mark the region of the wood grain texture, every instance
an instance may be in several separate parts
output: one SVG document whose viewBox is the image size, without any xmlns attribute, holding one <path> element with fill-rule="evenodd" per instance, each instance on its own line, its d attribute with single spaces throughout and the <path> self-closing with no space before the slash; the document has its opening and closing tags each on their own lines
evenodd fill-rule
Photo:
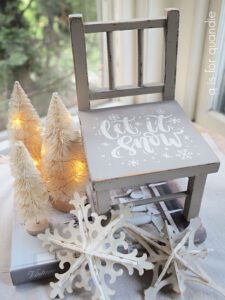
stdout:
<svg viewBox="0 0 225 300">
<path fill-rule="evenodd" d="M 70 20 L 71 36 L 75 70 L 78 104 L 79 110 L 90 110 L 90 100 L 103 99 L 119 97 L 133 96 L 145 94 L 158 93 L 163 93 L 165 99 L 174 99 L 175 82 L 176 74 L 176 62 L 178 37 L 179 11 L 173 9 L 168 11 L 167 18 L 164 18 L 152 20 L 134 20 L 126 22 L 105 22 L 83 23 L 81 15 L 71 15 Z M 113 49 L 113 31 L 120 30 L 135 30 L 138 32 L 138 79 L 137 86 L 125 86 L 115 88 L 114 60 Z M 92 33 L 95 32 L 106 32 L 107 40 L 108 63 L 109 75 L 109 89 L 93 90 L 89 92 L 85 42 L 85 33 Z M 165 67 L 165 83 L 152 83 L 143 85 L 143 55 L 144 33 L 144 29 L 151 28 L 165 28 L 166 32 L 166 44 Z"/>
<path fill-rule="evenodd" d="M 78 109 L 82 111 L 82 110 L 86 110 L 90 109 L 89 92 L 89 88 L 87 68 L 86 47 L 85 42 L 84 29 L 83 24 L 82 15 L 71 15 L 70 18 L 70 25 L 71 37 L 73 57 L 74 63 L 74 67 L 76 82 L 76 88 L 78 105 Z"/>
<path fill-rule="evenodd" d="M 182 177 L 189 177 L 206 173 L 217 172 L 219 165 L 219 161 L 212 151 L 199 134 L 194 128 L 192 124 L 176 101 L 175 100 L 161 102 L 108 108 L 88 111 L 79 113 L 89 169 L 90 177 L 96 190 L 101 190 L 126 186 L 167 180 Z M 117 138 L 108 139 L 103 135 L 102 129 L 106 123 L 113 138 L 116 133 L 113 128 L 120 128 L 121 132 Z M 121 150 L 123 154 L 121 158 L 114 158 L 112 154 L 124 138 L 127 146 Z M 182 142 L 177 149 L 174 145 L 166 146 L 163 144 L 165 139 L 171 142 L 176 136 L 177 131 Z M 138 135 L 126 132 L 125 133 L 122 123 L 127 120 L 131 120 L 129 124 L 134 131 L 135 127 Z M 152 148 L 153 155 L 143 152 L 145 141 L 148 147 Z M 149 132 L 146 126 L 150 121 L 153 127 Z M 129 155 L 129 145 L 133 147 L 132 155 Z M 161 127 L 161 121 L 164 117 L 164 128 Z M 172 122 L 178 119 L 178 123 L 172 126 Z M 157 117 L 159 112 L 163 112 L 163 116 Z M 160 123 L 160 129 L 156 124 L 157 119 Z M 96 161 L 100 164 L 101 168 L 96 167 Z M 123 161 L 124 165 L 120 165 Z"/>
<path fill-rule="evenodd" d="M 135 206 L 140 206 L 161 201 L 164 201 L 173 199 L 182 198 L 187 196 L 187 192 L 176 192 L 178 193 L 173 193 L 159 196 L 155 196 L 148 198 L 147 198 L 140 200 L 132 201 L 132 205 Z M 116 206 L 115 207 L 116 209 Z"/>
<path fill-rule="evenodd" d="M 165 33 L 165 75 L 164 79 L 165 85 L 163 99 L 166 100 L 171 100 L 175 98 L 175 93 L 176 73 L 177 55 L 178 39 L 179 17 L 179 12 L 178 10 L 170 9 L 171 10 L 167 10 L 167 25 Z"/>
<path fill-rule="evenodd" d="M 119 188 L 171 180 L 177 178 L 190 177 L 187 192 L 176 193 L 173 197 L 186 197 L 184 213 L 187 220 L 198 215 L 207 174 L 215 172 L 219 169 L 219 162 L 217 158 L 195 129 L 178 104 L 174 101 L 175 95 L 176 71 L 179 21 L 179 10 L 170 8 L 167 12 L 167 18 L 152 20 L 134 20 L 127 22 L 99 22 L 83 24 L 81 16 L 70 16 L 71 34 L 76 78 L 79 114 L 86 153 L 89 169 L 93 208 L 101 213 L 107 212 L 110 207 L 109 190 Z M 138 54 L 138 75 L 137 86 L 129 86 L 115 87 L 113 44 L 113 33 L 117 30 L 137 30 Z M 107 40 L 109 79 L 109 88 L 89 90 L 88 81 L 85 42 L 84 34 L 94 32 L 106 32 Z M 143 85 L 143 56 L 144 32 L 145 28 L 165 28 L 165 72 L 164 83 L 152 83 Z M 152 93 L 163 93 L 164 102 L 143 104 L 94 110 L 90 110 L 90 100 L 140 95 Z M 171 195 L 167 195 L 146 200 L 144 201 L 156 202 L 170 199 Z"/>
<path fill-rule="evenodd" d="M 196 175 L 200 175 L 204 172 L 209 173 L 216 173 L 219 169 L 218 165 L 213 164 L 208 167 L 210 168 L 208 168 L 203 166 L 188 167 L 180 169 L 161 171 L 153 173 L 123 177 L 122 181 L 121 178 L 117 178 L 110 180 L 105 180 L 92 182 L 93 186 L 96 190 L 115 189 L 123 187 L 136 186 L 137 184 L 144 185 L 150 183 L 157 183 L 163 181 L 167 181 L 175 179 L 188 177 L 192 177 Z"/>
<path fill-rule="evenodd" d="M 96 202 L 96 206 L 95 210 L 100 214 L 104 214 L 104 213 L 108 212 L 111 206 L 111 203 L 110 194 L 109 190 L 100 190 L 95 192 Z"/>
<path fill-rule="evenodd" d="M 105 32 L 110 31 L 132 30 L 140 29 L 155 28 L 162 28 L 166 26 L 166 21 L 168 20 L 164 17 L 163 17 L 159 19 L 154 19 L 150 20 L 148 19 L 142 20 L 144 19 L 138 20 L 138 19 L 130 21 L 112 22 L 93 22 L 85 23 L 85 33 Z"/>
<path fill-rule="evenodd" d="M 105 88 L 99 89 L 95 89 L 90 90 L 90 99 L 93 100 L 104 99 L 108 98 L 123 97 L 135 95 L 140 95 L 152 93 L 158 93 L 163 92 L 164 88 L 164 84 L 162 83 L 153 83 L 149 84 L 145 84 L 145 85 L 141 87 L 137 87 L 132 85 L 126 86 L 119 86 L 117 87 L 113 90 L 109 90 Z"/>
<path fill-rule="evenodd" d="M 107 33 L 106 31 L 107 41 L 107 46 L 108 58 L 108 62 L 109 80 L 109 89 L 111 89 L 111 90 L 115 88 L 114 73 L 114 60 L 113 37 L 113 32 L 109 31 Z"/>
<path fill-rule="evenodd" d="M 203 194 L 207 176 L 207 174 L 200 174 L 202 175 L 194 176 L 189 178 L 188 187 L 188 196 L 186 199 L 184 209 L 184 214 L 185 218 L 189 221 L 193 218 L 197 217 L 199 214 Z"/>
<path fill-rule="evenodd" d="M 143 63 L 144 47 L 144 31 L 143 29 L 139 29 L 138 32 L 138 85 L 140 88 L 143 84 Z"/>
</svg>

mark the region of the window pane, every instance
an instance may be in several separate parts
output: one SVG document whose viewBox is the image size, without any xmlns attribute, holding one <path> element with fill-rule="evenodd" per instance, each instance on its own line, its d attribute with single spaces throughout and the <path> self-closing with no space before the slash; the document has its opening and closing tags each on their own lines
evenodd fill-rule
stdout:
<svg viewBox="0 0 225 300">
<path fill-rule="evenodd" d="M 223 73 L 220 89 L 218 93 L 215 109 L 215 110 L 220 112 L 224 114 L 225 114 L 225 71 L 224 69 Z"/>
<path fill-rule="evenodd" d="M 212 97 L 212 109 L 224 114 L 225 114 L 225 42 L 224 38 L 225 32 L 225 3 L 222 3 L 219 17 L 218 30 L 216 34 L 213 24 L 213 22 L 210 28 L 210 25 L 208 30 L 209 48 L 209 63 L 207 68 L 208 76 L 208 80 L 210 95 L 214 97 Z M 213 41 L 216 37 L 216 46 L 215 48 Z"/>
</svg>

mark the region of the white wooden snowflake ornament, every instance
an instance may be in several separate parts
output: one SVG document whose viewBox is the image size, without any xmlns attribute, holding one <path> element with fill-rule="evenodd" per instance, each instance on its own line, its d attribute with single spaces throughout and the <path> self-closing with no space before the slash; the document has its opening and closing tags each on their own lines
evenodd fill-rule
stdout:
<svg viewBox="0 0 225 300">
<path fill-rule="evenodd" d="M 145 300 L 152 300 L 157 299 L 157 294 L 164 286 L 171 285 L 174 291 L 178 293 L 183 293 L 185 290 L 185 281 L 192 281 L 212 288 L 225 296 L 225 290 L 219 286 L 211 279 L 204 272 L 197 264 L 197 259 L 206 257 L 208 253 L 208 249 L 202 248 L 198 248 L 194 243 L 194 238 L 197 231 L 201 224 L 199 217 L 191 220 L 190 224 L 184 231 L 177 233 L 172 226 L 165 222 L 165 237 L 159 239 L 155 236 L 151 236 L 150 233 L 142 229 L 129 226 L 129 229 L 135 234 L 139 236 L 139 242 L 150 253 L 150 261 L 154 264 L 153 277 L 150 288 L 145 291 Z"/>
<path fill-rule="evenodd" d="M 52 290 L 50 296 L 52 299 L 56 297 L 64 298 L 64 292 L 72 293 L 74 288 L 83 288 L 88 291 L 93 291 L 93 295 L 92 299 L 108 299 L 116 292 L 108 285 L 114 283 L 117 277 L 122 275 L 123 271 L 122 266 L 126 268 L 131 276 L 135 268 L 141 276 L 145 270 L 153 269 L 153 264 L 147 261 L 147 254 L 137 257 L 137 250 L 129 251 L 124 232 L 120 232 L 120 234 L 114 235 L 122 228 L 130 214 L 130 206 L 122 207 L 119 214 L 112 210 L 110 222 L 105 215 L 100 216 L 95 213 L 90 214 L 90 205 L 84 205 L 86 197 L 82 197 L 76 192 L 74 198 L 71 202 L 77 209 L 70 212 L 78 218 L 79 225 L 78 227 L 73 219 L 61 233 L 56 228 L 52 234 L 48 228 L 44 234 L 40 234 L 39 237 L 43 242 L 43 246 L 48 246 L 50 252 L 55 251 L 60 261 L 60 268 L 64 269 L 65 264 L 69 263 L 69 269 L 62 274 L 54 275 L 59 281 L 50 283 Z M 106 275 L 111 279 L 106 282 Z M 105 226 L 101 223 L 108 222 Z M 115 264 L 119 266 L 115 270 Z M 93 290 L 93 282 L 95 287 Z"/>
</svg>

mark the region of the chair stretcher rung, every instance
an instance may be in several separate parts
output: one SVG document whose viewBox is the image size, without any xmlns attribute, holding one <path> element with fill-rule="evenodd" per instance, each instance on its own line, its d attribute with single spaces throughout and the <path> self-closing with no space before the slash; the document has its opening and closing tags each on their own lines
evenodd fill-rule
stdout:
<svg viewBox="0 0 225 300">
<path fill-rule="evenodd" d="M 184 197 L 186 198 L 188 194 L 185 190 L 184 192 L 180 192 L 174 193 L 158 196 L 153 197 L 140 200 L 133 201 L 131 202 L 133 206 L 137 206 L 146 205 L 148 204 L 157 202 L 162 201 L 170 200 L 174 198 L 180 198 Z M 116 204 L 112 206 L 112 208 L 120 206 L 118 205 L 120 204 Z"/>
<path fill-rule="evenodd" d="M 106 89 L 100 89 L 90 90 L 90 95 L 89 93 L 90 100 L 106 99 L 108 98 L 123 97 L 137 95 L 149 94 L 154 93 L 162 93 L 164 89 L 164 83 L 155 83 L 153 84 L 145 84 L 145 85 L 141 87 L 131 86 L 126 86 L 118 87 L 112 90 Z"/>
</svg>

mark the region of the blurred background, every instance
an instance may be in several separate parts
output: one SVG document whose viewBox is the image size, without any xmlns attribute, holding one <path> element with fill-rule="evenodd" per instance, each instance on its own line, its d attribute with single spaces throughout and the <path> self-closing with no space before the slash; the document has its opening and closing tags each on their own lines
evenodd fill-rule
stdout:
<svg viewBox="0 0 225 300">
<path fill-rule="evenodd" d="M 68 107 L 74 106 L 75 86 L 74 80 L 73 65 L 69 30 L 68 15 L 74 12 L 78 12 L 83 14 L 85 19 L 89 21 L 97 19 L 97 8 L 95 0 L 91 0 L 91 6 L 87 6 L 87 1 L 77 0 L 68 0 L 64 1 L 50 0 L 9 0 L 11 1 L 1 0 L 0 27 L 0 127 L 0 131 L 6 127 L 7 119 L 8 100 L 11 94 L 14 81 L 19 80 L 40 115 L 45 116 L 47 111 L 52 92 L 57 91 L 61 94 Z M 97 51 L 98 42 L 94 36 L 89 36 L 87 39 L 87 46 L 90 70 L 90 76 L 97 77 L 98 71 L 96 62 L 98 58 L 99 51 Z"/>
<path fill-rule="evenodd" d="M 75 85 L 68 19 L 68 15 L 74 13 L 82 13 L 86 22 L 100 20 L 125 20 L 135 18 L 155 18 L 165 15 L 165 7 L 177 7 L 180 11 L 180 24 L 176 92 L 176 98 L 186 112 L 190 119 L 209 129 L 217 132 L 225 136 L 225 13 L 225 0 L 157 0 L 62 0 L 1 0 L 0 11 L 0 141 L 7 138 L 6 128 L 8 104 L 14 81 L 19 80 L 41 117 L 46 115 L 52 92 L 58 91 L 66 104 L 72 111 L 76 112 L 76 100 Z M 137 44 L 136 33 L 132 31 L 125 31 L 120 33 L 115 33 L 116 85 L 133 84 L 137 78 Z M 144 78 L 145 82 L 155 82 L 163 80 L 164 62 L 164 37 L 162 29 L 144 30 Z M 89 81 L 90 85 L 101 87 L 108 85 L 108 79 L 105 37 L 101 34 L 88 34 L 86 37 Z M 106 102 L 120 101 L 126 104 L 139 102 L 160 100 L 162 95 L 151 95 L 143 97 L 128 97 L 124 99 L 117 99 L 100 101 L 101 105 Z M 208 73 L 212 59 L 216 61 L 213 71 Z M 206 21 L 213 15 L 213 23 Z M 215 48 L 214 55 L 210 51 L 211 47 Z M 210 93 L 210 88 L 214 88 L 214 93 Z M 214 80 L 209 81 L 213 76 Z"/>
</svg>

